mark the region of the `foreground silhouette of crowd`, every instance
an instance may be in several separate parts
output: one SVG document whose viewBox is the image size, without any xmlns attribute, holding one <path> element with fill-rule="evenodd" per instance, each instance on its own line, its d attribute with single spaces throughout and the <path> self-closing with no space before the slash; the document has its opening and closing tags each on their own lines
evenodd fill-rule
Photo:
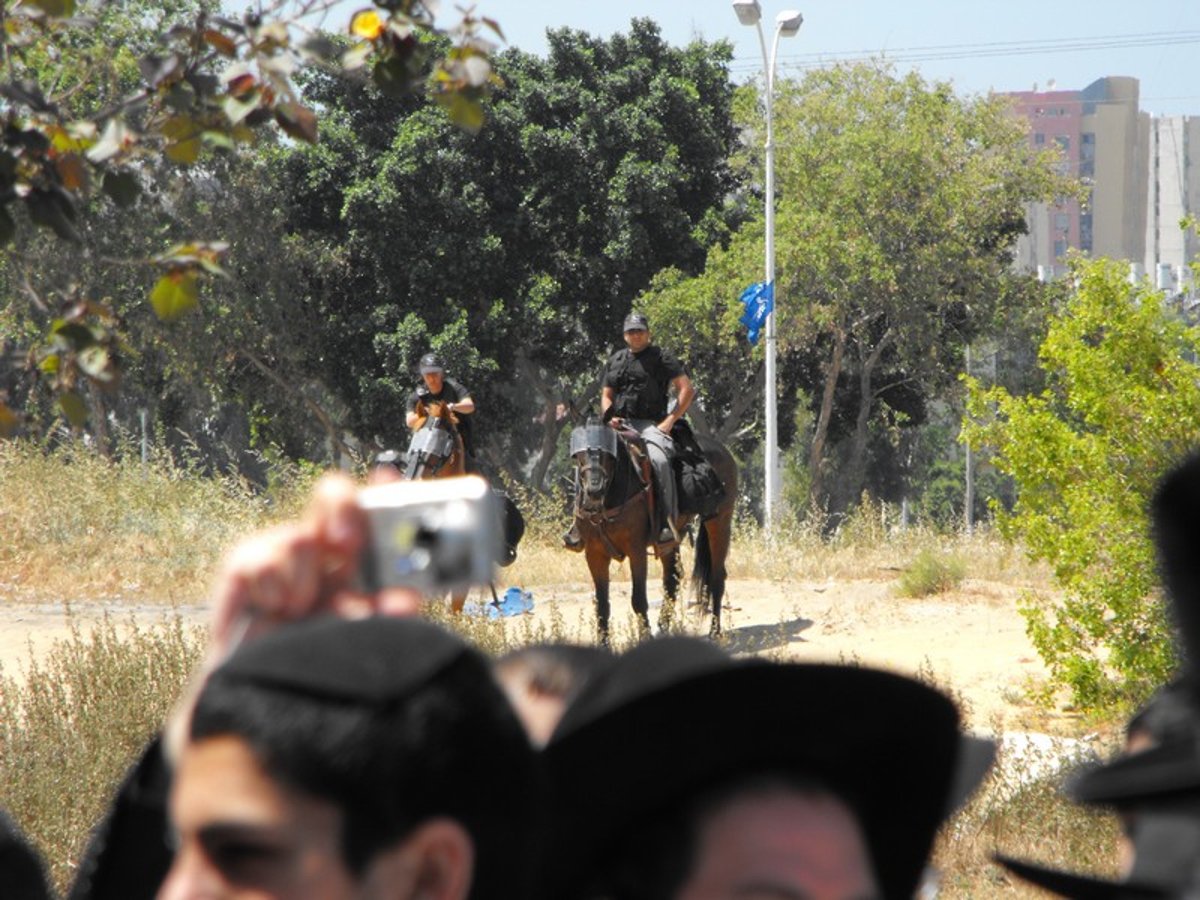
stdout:
<svg viewBox="0 0 1200 900">
<path fill-rule="evenodd" d="M 303 519 L 241 541 L 229 556 L 215 587 L 208 662 L 172 718 L 127 774 L 78 865 L 70 899 L 367 898 L 602 900 L 900 900 L 933 890 L 928 858 L 938 829 L 981 784 L 996 752 L 993 742 L 966 734 L 954 703 L 939 690 L 910 678 L 858 666 L 788 663 L 734 657 L 705 639 L 676 636 L 648 640 L 617 656 L 597 647 L 533 646 L 493 661 L 459 636 L 420 617 L 421 597 L 402 589 L 367 596 L 354 589 L 354 574 L 368 527 L 351 479 L 333 474 L 319 481 Z M 1200 752 L 1194 660 L 1200 636 L 1200 560 L 1193 547 L 1200 500 L 1200 459 L 1191 459 L 1165 478 L 1151 512 L 1166 590 L 1178 627 L 1184 668 L 1130 723 L 1123 753 L 1073 779 L 1065 789 L 1076 802 L 1116 809 L 1125 825 L 1126 874 L 1117 882 L 998 856 L 1015 876 L 1065 897 L 1200 897 Z M 44 868 L 14 822 L 0 815 L 0 898 L 49 898 Z"/>
</svg>

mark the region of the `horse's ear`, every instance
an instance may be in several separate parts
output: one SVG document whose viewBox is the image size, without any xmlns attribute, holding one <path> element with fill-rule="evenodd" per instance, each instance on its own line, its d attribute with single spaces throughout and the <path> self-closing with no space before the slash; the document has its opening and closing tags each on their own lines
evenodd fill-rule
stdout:
<svg viewBox="0 0 1200 900">
<path fill-rule="evenodd" d="M 567 414 L 572 424 L 577 426 L 583 424 L 586 418 L 578 403 L 571 397 L 567 397 L 565 401 L 565 406 Z"/>
</svg>

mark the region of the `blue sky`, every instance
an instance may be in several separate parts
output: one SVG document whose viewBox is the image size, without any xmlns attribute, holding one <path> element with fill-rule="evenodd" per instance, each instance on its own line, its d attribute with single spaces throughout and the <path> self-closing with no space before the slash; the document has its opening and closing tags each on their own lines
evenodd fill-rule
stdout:
<svg viewBox="0 0 1200 900">
<path fill-rule="evenodd" d="M 1056 0 L 909 0 L 762 0 L 764 24 L 772 24 L 776 13 L 786 8 L 801 10 L 806 22 L 798 35 L 781 43 L 778 58 L 783 75 L 800 73 L 804 67 L 853 56 L 887 54 L 903 69 L 918 68 L 927 78 L 951 80 L 961 93 L 1046 88 L 1077 89 L 1104 75 L 1132 75 L 1141 81 L 1142 108 L 1158 115 L 1200 114 L 1200 0 Z M 565 26 L 602 36 L 626 30 L 630 19 L 640 16 L 656 20 L 669 43 L 681 44 L 698 35 L 708 40 L 731 39 L 735 45 L 734 77 L 742 82 L 762 70 L 762 56 L 754 28 L 739 26 L 729 0 L 476 0 L 477 12 L 499 21 L 509 44 L 539 54 L 545 53 L 545 29 Z M 362 3 L 343 0 L 328 26 L 339 28 Z M 442 0 L 441 24 L 453 21 L 455 0 Z"/>
</svg>

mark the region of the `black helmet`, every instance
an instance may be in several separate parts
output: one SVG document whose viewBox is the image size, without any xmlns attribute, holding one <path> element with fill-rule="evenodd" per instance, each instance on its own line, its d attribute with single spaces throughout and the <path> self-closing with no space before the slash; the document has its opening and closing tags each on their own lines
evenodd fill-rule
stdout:
<svg viewBox="0 0 1200 900">
<path fill-rule="evenodd" d="M 420 358 L 419 367 L 420 374 L 440 373 L 444 373 L 445 367 L 439 355 L 431 351 Z"/>
</svg>

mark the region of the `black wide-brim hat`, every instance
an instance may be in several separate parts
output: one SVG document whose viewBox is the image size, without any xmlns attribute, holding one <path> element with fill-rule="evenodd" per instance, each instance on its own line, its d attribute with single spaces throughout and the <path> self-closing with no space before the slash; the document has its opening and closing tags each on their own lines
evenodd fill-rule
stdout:
<svg viewBox="0 0 1200 900">
<path fill-rule="evenodd" d="M 1056 895 L 1074 900 L 1157 900 L 1173 896 L 1172 892 L 1166 887 L 1105 879 L 1080 873 L 1068 872 L 997 854 L 992 859 L 1020 879 Z"/>
<path fill-rule="evenodd" d="M 555 898 L 603 865 L 629 827 L 668 810 L 713 786 L 756 773 L 789 774 L 820 780 L 845 799 L 858 816 L 884 899 L 911 899 L 950 801 L 950 789 L 959 747 L 958 714 L 954 704 L 936 689 L 899 675 L 859 667 L 732 660 L 706 642 L 680 638 L 646 643 L 628 653 L 568 710 L 544 754 L 552 789 L 547 895 Z"/>
</svg>

